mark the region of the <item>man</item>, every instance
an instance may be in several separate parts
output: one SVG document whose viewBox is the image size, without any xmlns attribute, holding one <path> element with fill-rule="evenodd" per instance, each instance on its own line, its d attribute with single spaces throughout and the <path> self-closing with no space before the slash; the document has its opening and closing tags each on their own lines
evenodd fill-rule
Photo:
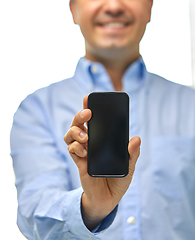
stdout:
<svg viewBox="0 0 195 240">
<path fill-rule="evenodd" d="M 195 233 L 195 174 L 195 93 L 192 89 L 172 83 L 158 76 L 147 72 L 144 62 L 139 53 L 139 44 L 151 15 L 152 0 L 70 0 L 70 7 L 74 22 L 79 25 L 85 38 L 86 48 L 85 58 L 81 58 L 73 77 L 40 90 L 29 96 L 23 101 L 15 115 L 11 136 L 12 157 L 16 176 L 16 184 L 18 192 L 18 226 L 28 239 L 111 239 L 124 240 L 128 239 L 149 240 L 153 239 L 164 240 L 194 239 Z M 91 178 L 86 171 L 87 153 L 86 144 L 88 139 L 87 130 L 84 125 L 91 117 L 91 112 L 87 107 L 87 95 L 93 91 L 116 91 L 126 91 L 131 98 L 130 117 L 130 133 L 132 138 L 129 143 L 128 150 L 130 154 L 130 171 L 127 177 L 120 179 Z M 136 161 L 139 155 L 140 141 L 140 136 L 142 141 L 140 158 Z M 63 134 L 68 147 L 68 151 L 63 141 Z M 84 103 L 84 110 L 82 110 L 82 98 Z"/>
</svg>

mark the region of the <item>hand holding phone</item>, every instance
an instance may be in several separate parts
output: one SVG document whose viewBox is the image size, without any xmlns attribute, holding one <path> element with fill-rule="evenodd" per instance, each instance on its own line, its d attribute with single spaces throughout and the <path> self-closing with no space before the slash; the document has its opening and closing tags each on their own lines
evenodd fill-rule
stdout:
<svg viewBox="0 0 195 240">
<path fill-rule="evenodd" d="M 140 147 L 141 142 L 139 137 L 135 137 L 131 139 L 128 145 L 128 152 L 130 153 L 129 164 L 129 173 L 126 177 L 122 178 L 99 178 L 95 178 L 90 176 L 87 171 L 87 150 L 86 146 L 88 141 L 87 128 L 84 127 L 85 123 L 91 119 L 92 115 L 91 110 L 87 109 L 88 101 L 88 95 L 84 99 L 83 103 L 84 110 L 80 111 L 75 115 L 70 128 L 64 136 L 64 140 L 68 146 L 68 150 L 71 156 L 78 168 L 81 182 L 84 192 L 82 195 L 81 204 L 81 209 L 83 220 L 85 224 L 89 229 L 93 229 L 98 226 L 101 221 L 115 208 L 128 188 L 132 178 L 135 167 L 136 162 L 139 155 Z"/>
</svg>

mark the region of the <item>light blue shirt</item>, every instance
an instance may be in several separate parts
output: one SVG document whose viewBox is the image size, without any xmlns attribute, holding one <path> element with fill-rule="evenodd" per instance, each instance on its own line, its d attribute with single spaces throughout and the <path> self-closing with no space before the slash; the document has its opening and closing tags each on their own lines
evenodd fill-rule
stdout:
<svg viewBox="0 0 195 240">
<path fill-rule="evenodd" d="M 130 95 L 130 136 L 140 136 L 142 140 L 141 154 L 137 162 L 136 168 L 132 183 L 116 209 L 104 220 L 95 233 L 90 232 L 83 223 L 80 208 L 80 202 L 83 191 L 81 186 L 77 167 L 71 158 L 63 139 L 64 134 L 68 131 L 75 114 L 82 109 L 82 101 L 84 96 L 94 91 L 115 91 L 112 83 L 104 67 L 99 63 L 93 63 L 81 57 L 73 77 L 41 89 L 30 95 L 22 102 L 14 117 L 13 127 L 11 133 L 11 154 L 16 177 L 16 185 L 18 193 L 18 226 L 28 239 L 55 240 L 69 239 L 86 240 L 92 239 L 113 240 L 195 240 L 195 93 L 193 89 L 176 84 L 148 72 L 141 57 L 128 68 L 123 77 L 123 90 Z"/>
</svg>

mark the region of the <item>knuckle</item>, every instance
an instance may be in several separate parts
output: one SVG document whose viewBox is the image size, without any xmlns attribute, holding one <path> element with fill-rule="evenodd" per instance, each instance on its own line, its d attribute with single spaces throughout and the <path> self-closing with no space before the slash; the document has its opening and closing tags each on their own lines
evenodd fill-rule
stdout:
<svg viewBox="0 0 195 240">
<path fill-rule="evenodd" d="M 64 137 L 64 141 L 68 144 L 69 144 L 75 141 L 75 140 L 79 140 L 78 139 L 77 135 L 79 134 L 78 128 L 76 126 L 72 126 L 74 127 L 71 127 L 65 135 Z"/>
<path fill-rule="evenodd" d="M 66 144 L 68 144 L 68 131 L 64 136 L 63 138 Z"/>
<path fill-rule="evenodd" d="M 70 135 L 72 135 L 74 132 L 75 126 L 72 126 L 69 130 Z"/>
<path fill-rule="evenodd" d="M 71 145 L 68 145 L 68 149 L 69 153 L 73 153 L 74 151 L 74 149 L 73 144 L 69 144 Z"/>
<path fill-rule="evenodd" d="M 68 148 L 69 153 L 75 153 L 76 154 L 78 147 L 78 142 L 74 141 L 76 142 L 71 143 Z"/>
<path fill-rule="evenodd" d="M 76 126 L 72 126 L 70 129 L 70 133 L 73 139 L 75 139 L 75 138 L 79 133 L 80 132 L 78 127 Z"/>
<path fill-rule="evenodd" d="M 74 153 L 79 157 L 83 157 L 84 155 L 84 146 L 80 143 L 76 141 L 73 143 L 73 145 Z"/>
<path fill-rule="evenodd" d="M 66 144 L 70 144 L 71 142 L 72 137 L 70 136 L 72 136 L 71 129 L 69 129 L 67 133 L 66 133 L 64 137 L 64 142 L 65 140 Z"/>
<path fill-rule="evenodd" d="M 134 168 L 129 168 L 129 174 L 132 178 L 134 173 Z"/>
</svg>

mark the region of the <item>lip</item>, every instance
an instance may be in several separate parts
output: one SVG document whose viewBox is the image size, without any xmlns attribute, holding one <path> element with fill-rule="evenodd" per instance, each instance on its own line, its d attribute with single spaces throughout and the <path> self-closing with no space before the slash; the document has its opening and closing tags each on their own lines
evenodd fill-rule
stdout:
<svg viewBox="0 0 195 240">
<path fill-rule="evenodd" d="M 109 22 L 99 23 L 98 25 L 101 27 L 114 29 L 127 27 L 129 24 L 125 22 L 120 22 L 113 21 Z"/>
<path fill-rule="evenodd" d="M 128 27 L 132 24 L 129 22 L 113 21 L 110 21 L 106 22 L 102 22 L 97 24 L 97 26 L 100 30 L 106 32 L 104 33 L 113 34 L 117 34 L 121 33 L 127 29 L 128 29 Z"/>
<path fill-rule="evenodd" d="M 117 31 L 126 29 L 128 27 L 134 23 L 134 18 L 131 16 L 132 17 L 115 18 L 110 18 L 104 17 L 97 19 L 96 20 L 96 26 L 97 26 L 101 29 L 111 31 Z"/>
</svg>

